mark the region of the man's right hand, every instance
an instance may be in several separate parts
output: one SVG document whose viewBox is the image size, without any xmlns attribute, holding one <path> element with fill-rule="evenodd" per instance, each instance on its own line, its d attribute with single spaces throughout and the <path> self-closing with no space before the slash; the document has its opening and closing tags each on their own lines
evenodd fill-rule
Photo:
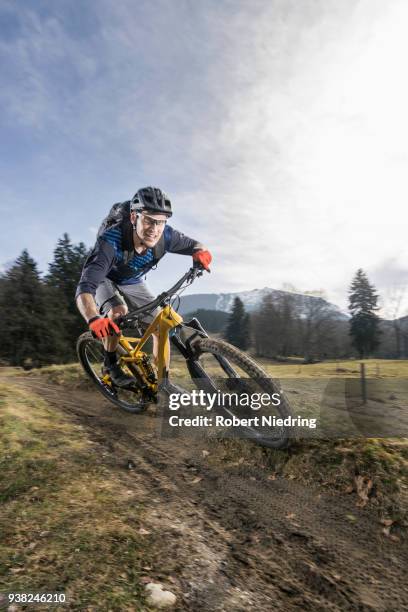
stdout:
<svg viewBox="0 0 408 612">
<path fill-rule="evenodd" d="M 121 334 L 119 327 L 112 320 L 108 318 L 103 318 L 98 316 L 91 319 L 88 323 L 90 329 L 97 338 L 103 338 L 109 336 L 117 336 Z"/>
</svg>

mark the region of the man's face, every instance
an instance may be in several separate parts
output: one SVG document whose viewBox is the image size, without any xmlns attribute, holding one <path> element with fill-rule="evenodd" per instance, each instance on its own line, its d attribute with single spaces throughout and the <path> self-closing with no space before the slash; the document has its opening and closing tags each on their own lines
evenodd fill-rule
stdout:
<svg viewBox="0 0 408 612">
<path fill-rule="evenodd" d="M 137 233 L 139 237 L 146 246 L 151 248 L 155 246 L 159 240 L 163 232 L 168 217 L 164 214 L 143 212 L 139 213 L 131 212 L 131 220 L 134 225 L 137 217 Z"/>
</svg>

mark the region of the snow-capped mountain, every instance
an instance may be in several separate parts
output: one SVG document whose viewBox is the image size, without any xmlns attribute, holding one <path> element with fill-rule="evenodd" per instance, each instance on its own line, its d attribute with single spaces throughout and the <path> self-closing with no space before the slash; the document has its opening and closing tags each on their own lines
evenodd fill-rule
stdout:
<svg viewBox="0 0 408 612">
<path fill-rule="evenodd" d="M 201 308 L 229 312 L 232 308 L 234 300 L 238 296 L 243 302 L 246 310 L 250 312 L 259 308 L 265 295 L 271 295 L 273 299 L 278 299 L 286 295 L 291 296 L 301 316 L 306 316 L 311 308 L 324 308 L 331 312 L 334 318 L 345 320 L 349 317 L 337 306 L 320 297 L 278 290 L 265 287 L 264 288 L 232 293 L 208 294 L 198 294 L 181 296 L 181 304 L 179 310 L 181 314 L 189 313 Z"/>
</svg>

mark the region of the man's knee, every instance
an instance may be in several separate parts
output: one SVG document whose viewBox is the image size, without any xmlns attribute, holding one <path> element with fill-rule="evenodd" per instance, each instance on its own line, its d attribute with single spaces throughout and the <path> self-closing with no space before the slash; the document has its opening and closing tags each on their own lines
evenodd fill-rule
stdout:
<svg viewBox="0 0 408 612">
<path fill-rule="evenodd" d="M 114 320 L 118 318 L 119 316 L 123 316 L 127 314 L 128 310 L 127 306 L 125 305 L 119 305 L 111 308 L 111 309 L 108 313 L 108 317 Z"/>
</svg>

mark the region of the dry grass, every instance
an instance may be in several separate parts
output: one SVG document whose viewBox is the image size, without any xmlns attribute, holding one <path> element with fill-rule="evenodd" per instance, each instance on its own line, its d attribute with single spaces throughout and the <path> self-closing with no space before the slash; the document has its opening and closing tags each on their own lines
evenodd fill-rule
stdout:
<svg viewBox="0 0 408 612">
<path fill-rule="evenodd" d="M 101 455 L 101 448 L 88 439 L 83 429 L 50 410 L 42 400 L 13 387 L 1 385 L 0 390 L 0 591 L 65 591 L 71 602 L 69 610 L 100 610 L 102 601 L 104 610 L 139 610 L 143 603 L 142 587 L 139 580 L 143 565 L 149 564 L 149 552 L 137 531 L 140 524 L 142 507 L 138 500 L 136 491 L 129 490 L 116 470 Z"/>
<path fill-rule="evenodd" d="M 223 463 L 227 469 L 238 467 L 244 472 L 251 468 L 258 474 L 281 476 L 306 484 L 318 484 L 346 494 L 354 494 L 358 503 L 357 481 L 360 476 L 371 483 L 370 487 L 369 504 L 377 507 L 381 515 L 388 517 L 403 527 L 408 527 L 408 441 L 388 439 L 362 439 L 326 440 L 304 440 L 293 443 L 289 449 L 281 451 L 263 448 L 238 439 L 210 440 L 210 453 L 208 461 L 216 465 Z"/>
<path fill-rule="evenodd" d="M 285 378 L 346 378 L 360 378 L 360 364 L 364 363 L 367 378 L 381 379 L 388 378 L 408 378 L 408 360 L 395 360 L 373 359 L 357 360 L 329 361 L 313 364 L 296 363 L 286 364 L 275 363 L 270 360 L 256 358 L 269 375 L 280 379 Z"/>
<path fill-rule="evenodd" d="M 18 373 L 21 375 L 31 377 L 43 377 L 46 382 L 58 385 L 71 385 L 77 388 L 92 388 L 92 383 L 84 372 L 79 363 L 73 363 L 75 364 L 55 365 L 34 369 L 27 372 L 21 371 Z"/>
</svg>

